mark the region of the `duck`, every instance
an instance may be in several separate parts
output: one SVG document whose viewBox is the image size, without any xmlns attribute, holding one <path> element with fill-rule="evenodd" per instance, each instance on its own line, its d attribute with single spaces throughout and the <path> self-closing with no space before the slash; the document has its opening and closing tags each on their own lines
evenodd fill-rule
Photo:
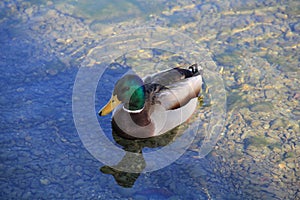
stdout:
<svg viewBox="0 0 300 200">
<path fill-rule="evenodd" d="M 143 78 L 134 73 L 128 73 L 121 77 L 116 83 L 110 99 L 107 104 L 102 107 L 98 113 L 102 117 L 112 112 L 112 128 L 119 135 L 127 139 L 145 139 L 160 136 L 178 126 L 188 120 L 192 115 L 196 109 L 198 103 L 198 99 L 203 83 L 203 70 L 197 64 L 193 64 L 188 67 L 175 67 L 150 75 L 148 75 Z"/>
</svg>

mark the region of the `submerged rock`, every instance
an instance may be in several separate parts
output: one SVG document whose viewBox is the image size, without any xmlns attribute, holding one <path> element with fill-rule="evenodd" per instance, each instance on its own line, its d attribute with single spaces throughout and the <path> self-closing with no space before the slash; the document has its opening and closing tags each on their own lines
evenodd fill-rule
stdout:
<svg viewBox="0 0 300 200">
<path fill-rule="evenodd" d="M 270 102 L 257 102 L 259 103 L 255 103 L 250 106 L 250 110 L 253 112 L 272 112 L 273 110 L 273 104 Z"/>
<path fill-rule="evenodd" d="M 270 126 L 272 130 L 273 128 L 273 130 L 286 127 L 287 123 L 286 125 L 286 121 L 280 118 L 278 118 L 270 122 Z"/>
</svg>

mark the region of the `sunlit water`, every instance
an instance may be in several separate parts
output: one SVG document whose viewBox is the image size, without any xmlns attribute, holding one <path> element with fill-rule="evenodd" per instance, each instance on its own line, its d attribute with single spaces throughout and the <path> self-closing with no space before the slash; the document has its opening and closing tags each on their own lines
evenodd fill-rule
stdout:
<svg viewBox="0 0 300 200">
<path fill-rule="evenodd" d="M 299 158 L 300 149 L 299 122 L 300 117 L 299 68 L 299 3 L 293 0 L 281 5 L 272 1 L 261 3 L 233 2 L 211 2 L 207 3 L 183 1 L 178 3 L 158 0 L 154 2 L 134 1 L 70 1 L 4 1 L 0 3 L 0 40 L 1 112 L 0 193 L 1 199 L 189 199 L 296 199 L 300 197 Z M 202 143 L 203 136 L 199 135 L 188 150 L 177 161 L 162 169 L 137 175 L 120 172 L 113 172 L 92 156 L 83 145 L 73 122 L 72 107 L 72 89 L 79 68 L 91 52 L 95 48 L 106 38 L 142 25 L 170 27 L 191 37 L 210 52 L 218 67 L 218 72 L 223 79 L 227 93 L 227 114 L 225 126 L 214 150 L 203 159 L 197 158 L 197 150 Z M 96 101 L 95 112 L 109 99 L 114 82 L 123 74 L 119 71 L 107 69 L 104 78 L 108 83 L 99 83 L 96 94 L 102 94 Z M 109 116 L 98 121 L 104 128 L 108 138 L 112 141 Z M 204 125 L 209 117 L 210 103 L 206 97 L 204 101 L 202 120 Z M 110 173 L 114 173 L 122 181 L 117 181 Z M 146 68 L 140 72 L 148 73 Z M 140 62 L 133 59 L 132 63 Z"/>
</svg>

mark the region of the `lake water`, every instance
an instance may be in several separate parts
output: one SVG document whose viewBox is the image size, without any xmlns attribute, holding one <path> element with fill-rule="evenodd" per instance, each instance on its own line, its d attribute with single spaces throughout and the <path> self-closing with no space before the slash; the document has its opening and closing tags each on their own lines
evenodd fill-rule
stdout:
<svg viewBox="0 0 300 200">
<path fill-rule="evenodd" d="M 299 1 L 287 1 L 280 3 L 276 1 L 180 1 L 156 0 L 151 2 L 136 0 L 115 1 L 99 0 L 56 1 L 36 0 L 29 1 L 5 0 L 0 2 L 0 47 L 1 107 L 0 122 L 1 126 L 0 143 L 0 195 L 1 199 L 300 199 L 300 81 L 299 50 L 300 38 Z M 179 127 L 165 137 L 138 144 L 123 140 L 111 134 L 110 115 L 100 118 L 96 113 L 110 98 L 114 83 L 131 67 L 141 76 L 179 65 L 187 66 L 195 61 L 204 68 L 207 91 L 203 93 L 196 113 L 189 122 Z M 100 139 L 98 133 L 94 131 L 100 127 L 110 143 L 121 149 L 136 152 L 142 150 L 147 163 L 145 167 L 140 153 L 135 159 L 142 162 L 129 163 L 136 171 L 117 170 L 105 165 L 116 158 L 109 150 L 100 145 L 89 146 L 85 139 Z M 178 152 L 165 158 L 154 157 L 154 164 L 147 160 L 147 156 L 159 151 L 173 144 L 179 144 Z M 74 105 L 83 99 L 92 102 L 79 110 Z M 195 120 L 200 125 L 198 131 L 180 135 L 186 130 L 193 130 Z M 77 86 L 84 86 L 81 95 L 76 96 Z M 85 68 L 91 74 L 80 79 L 80 74 L 84 73 Z M 108 67 L 112 60 L 122 64 Z M 107 154 L 105 162 L 97 157 Z M 162 166 L 170 157 L 175 159 Z M 93 87 L 95 93 L 88 93 Z M 152 48 L 143 48 L 150 44 Z M 89 109 L 93 112 L 87 115 Z"/>
</svg>

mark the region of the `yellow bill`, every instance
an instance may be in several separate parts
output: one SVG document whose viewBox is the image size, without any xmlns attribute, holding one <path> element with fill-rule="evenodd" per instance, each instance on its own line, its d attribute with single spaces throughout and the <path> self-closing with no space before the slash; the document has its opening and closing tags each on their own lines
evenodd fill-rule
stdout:
<svg viewBox="0 0 300 200">
<path fill-rule="evenodd" d="M 98 114 L 101 116 L 104 116 L 108 114 L 116 107 L 122 102 L 120 101 L 119 100 L 115 94 L 114 96 L 112 96 L 108 103 L 101 109 L 100 110 Z"/>
</svg>

